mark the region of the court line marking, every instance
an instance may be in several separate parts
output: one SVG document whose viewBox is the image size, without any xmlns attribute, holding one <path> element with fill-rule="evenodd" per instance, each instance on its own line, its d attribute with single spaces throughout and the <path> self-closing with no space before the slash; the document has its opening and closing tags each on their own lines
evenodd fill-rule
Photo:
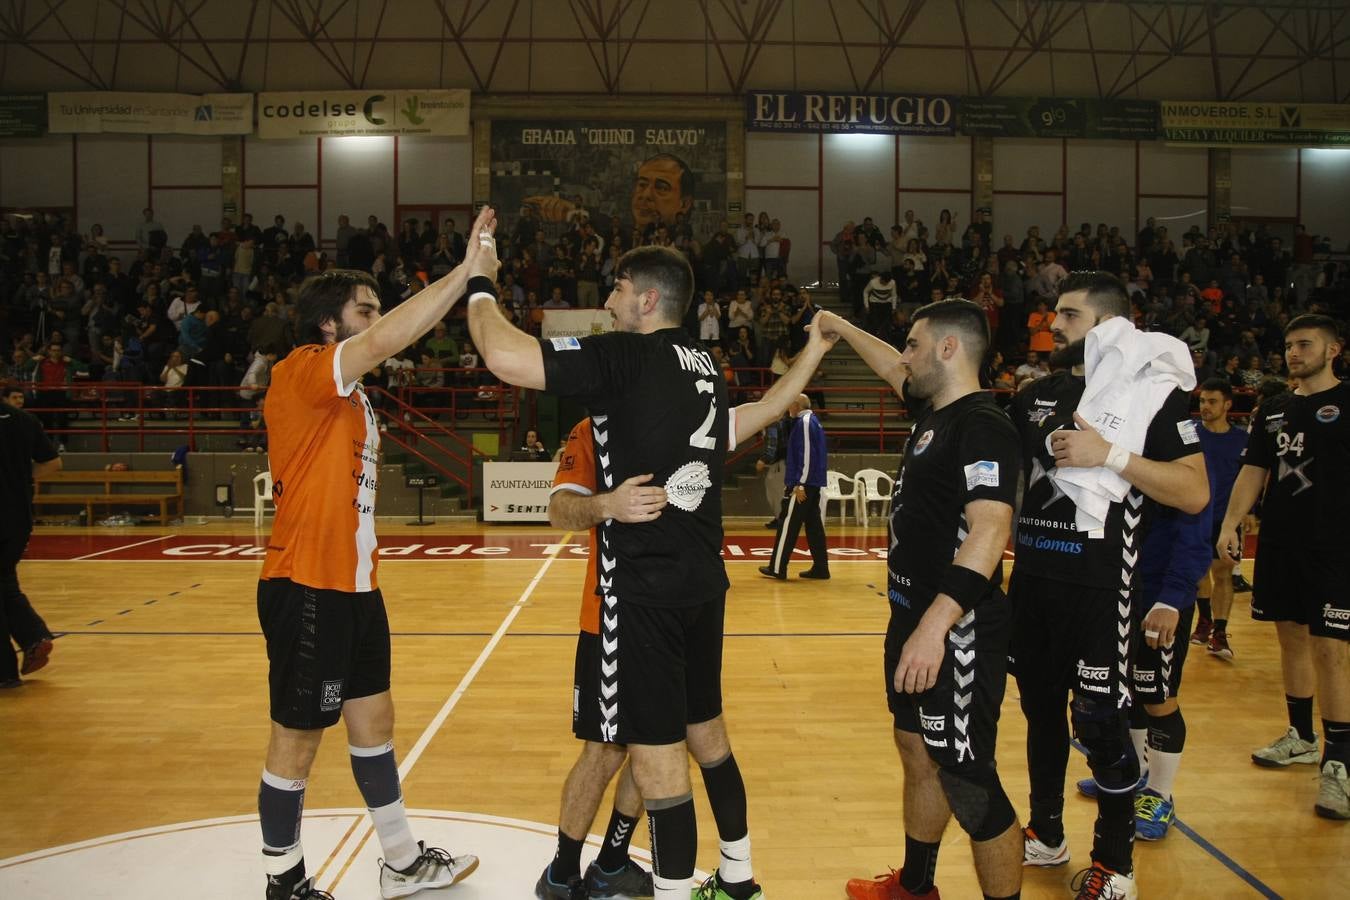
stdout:
<svg viewBox="0 0 1350 900">
<path fill-rule="evenodd" d="M 1268 900 L 1282 900 L 1282 896 L 1264 883 L 1235 860 L 1178 818 L 1174 818 L 1173 825 L 1203 851 Z M 1087 753 L 1085 746 L 1073 738 L 1071 746 L 1086 757 Z"/>
<path fill-rule="evenodd" d="M 404 782 L 415 765 L 477 676 L 558 556 L 554 554 L 547 557 L 511 608 L 454 690 L 405 756 L 398 770 L 400 785 Z M 367 825 L 366 832 L 354 850 L 350 852 L 331 883 L 324 889 L 330 893 L 334 890 L 374 831 L 373 821 Z M 562 539 L 562 543 L 570 540 L 573 533 L 569 530 Z"/>
<path fill-rule="evenodd" d="M 136 637 L 163 637 L 167 636 L 202 637 L 226 636 L 231 637 L 262 637 L 261 632 L 257 631 L 108 631 L 60 630 L 56 636 Z M 799 637 L 813 637 L 844 638 L 861 637 L 874 638 L 883 637 L 886 632 L 724 632 L 724 638 Z M 391 637 L 490 637 L 492 633 L 484 631 L 462 632 L 391 632 Z M 509 636 L 515 638 L 576 638 L 577 631 L 565 632 L 516 632 Z"/>
<path fill-rule="evenodd" d="M 173 536 L 169 534 L 168 534 L 126 545 L 119 546 L 76 557 L 67 561 L 80 561 L 89 560 L 107 554 L 126 550 L 165 540 Z M 38 561 L 49 561 L 47 560 L 35 560 Z"/>
</svg>

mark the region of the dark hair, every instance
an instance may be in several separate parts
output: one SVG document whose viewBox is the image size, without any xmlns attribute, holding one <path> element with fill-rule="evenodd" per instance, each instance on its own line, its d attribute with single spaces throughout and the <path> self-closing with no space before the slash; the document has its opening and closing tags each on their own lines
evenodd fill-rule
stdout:
<svg viewBox="0 0 1350 900">
<path fill-rule="evenodd" d="M 695 175 L 686 162 L 680 158 L 670 153 L 659 153 L 644 160 L 639 167 L 643 166 L 650 162 L 658 160 L 668 160 L 674 162 L 680 169 L 680 196 L 692 198 L 695 187 Z"/>
<path fill-rule="evenodd" d="M 657 246 L 644 246 L 632 249 L 621 257 L 615 269 L 615 277 L 631 280 L 636 291 L 657 290 L 664 320 L 677 323 L 683 320 L 689 308 L 694 288 L 694 278 L 690 264 L 684 255 L 668 248 Z"/>
<path fill-rule="evenodd" d="M 1217 377 L 1211 377 L 1203 382 L 1200 386 L 1201 391 L 1219 392 L 1223 394 L 1227 399 L 1231 400 L 1233 395 L 1232 386 L 1228 379 Z"/>
<path fill-rule="evenodd" d="M 1108 315 L 1129 317 L 1131 310 L 1129 299 L 1123 283 L 1117 276 L 1105 271 L 1084 270 L 1070 273 L 1059 285 L 1060 296 L 1073 292 L 1086 291 L 1088 304 L 1101 316 Z"/>
<path fill-rule="evenodd" d="M 367 287 L 378 297 L 380 292 L 378 282 L 369 273 L 348 269 L 332 269 L 308 279 L 302 284 L 297 302 L 298 311 L 297 340 L 300 344 L 321 344 L 325 341 L 321 326 L 340 321 L 343 309 L 357 288 L 363 286 Z"/>
<path fill-rule="evenodd" d="M 1306 313 L 1297 316 L 1288 323 L 1284 332 L 1286 336 L 1294 331 L 1311 329 L 1323 331 L 1330 341 L 1340 342 L 1342 340 L 1339 327 L 1335 320 L 1328 316 L 1314 313 Z"/>
<path fill-rule="evenodd" d="M 1257 386 L 1256 391 L 1258 397 L 1258 401 L 1261 402 L 1291 391 L 1288 385 L 1283 379 L 1272 377 L 1263 379 Z"/>
<path fill-rule="evenodd" d="M 24 389 L 20 384 L 14 383 L 6 383 L 0 391 L 0 396 L 7 397 L 11 394 L 16 393 L 25 393 Z"/>
<path fill-rule="evenodd" d="M 912 321 L 915 325 L 921 320 L 928 319 L 941 335 L 954 331 L 959 333 L 962 346 L 967 352 L 969 358 L 978 365 L 982 363 L 990 343 L 988 319 L 983 309 L 976 303 L 963 299 L 944 299 L 921 306 L 913 315 Z"/>
</svg>

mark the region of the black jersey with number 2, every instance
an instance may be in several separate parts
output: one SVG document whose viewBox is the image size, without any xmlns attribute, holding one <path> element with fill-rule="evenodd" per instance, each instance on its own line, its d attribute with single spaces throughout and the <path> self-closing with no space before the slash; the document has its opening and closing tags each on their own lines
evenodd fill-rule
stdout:
<svg viewBox="0 0 1350 900">
<path fill-rule="evenodd" d="M 1085 388 L 1085 378 L 1061 371 L 1031 383 L 1015 397 L 1010 412 L 1022 438 L 1026 483 L 1017 522 L 1015 542 L 1016 570 L 1057 581 L 1103 588 L 1119 587 L 1123 571 L 1132 574 L 1144 531 L 1140 526 L 1145 514 L 1143 494 L 1133 488 L 1122 502 L 1112 503 L 1101 533 L 1078 532 L 1075 522 L 1076 506 L 1049 476 L 1056 466 L 1049 439 L 1054 431 L 1076 428 L 1073 417 Z M 1202 452 L 1197 427 L 1189 413 L 1189 394 L 1179 389 L 1172 392 L 1150 422 L 1146 434 L 1143 456 L 1149 460 L 1170 461 Z"/>
<path fill-rule="evenodd" d="M 584 338 L 542 339 L 547 393 L 575 398 L 587 406 L 592 421 L 599 489 L 610 491 L 631 477 L 652 473 L 649 485 L 666 488 L 669 503 L 655 521 L 630 524 L 609 520 L 597 527 L 598 575 L 601 591 L 630 604 L 673 607 L 694 605 L 723 597 L 728 586 L 722 554 L 721 493 L 728 432 L 728 403 L 725 383 L 716 362 L 679 327 L 646 334 L 615 332 Z"/>
<path fill-rule="evenodd" d="M 921 617 L 937 594 L 942 578 L 969 532 L 964 507 L 974 500 L 994 500 L 1015 508 L 1020 456 L 1016 431 L 1008 417 L 987 393 L 971 393 L 945 406 L 919 414 L 907 444 L 893 494 L 891 518 L 891 545 L 888 557 L 888 596 L 892 606 L 909 610 L 915 618 Z"/>
<path fill-rule="evenodd" d="M 1350 508 L 1350 383 L 1338 382 L 1334 387 L 1311 395 L 1286 394 L 1262 403 L 1254 418 L 1243 462 L 1271 471 L 1261 516 L 1261 542 L 1267 544 L 1344 548 L 1344 516 Z"/>
</svg>

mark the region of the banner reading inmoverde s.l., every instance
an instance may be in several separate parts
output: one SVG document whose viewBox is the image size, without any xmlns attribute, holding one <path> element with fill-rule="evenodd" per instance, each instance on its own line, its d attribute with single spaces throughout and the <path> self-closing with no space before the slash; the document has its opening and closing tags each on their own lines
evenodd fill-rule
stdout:
<svg viewBox="0 0 1350 900">
<path fill-rule="evenodd" d="M 111 133 L 213 135 L 250 134 L 253 130 L 253 95 L 245 93 L 201 95 L 141 92 L 62 92 L 47 94 L 47 127 L 51 133 Z"/>
<path fill-rule="evenodd" d="M 469 133 L 470 92 L 466 90 L 374 90 L 370 91 L 323 91 L 273 92 L 258 94 L 258 137 L 265 139 L 341 136 L 411 136 L 415 135 L 464 136 Z"/>
<path fill-rule="evenodd" d="M 1162 135 L 1168 143 L 1211 146 L 1273 145 L 1341 147 L 1350 145 L 1350 104 L 1272 103 L 1212 101 L 1162 101 Z"/>
</svg>

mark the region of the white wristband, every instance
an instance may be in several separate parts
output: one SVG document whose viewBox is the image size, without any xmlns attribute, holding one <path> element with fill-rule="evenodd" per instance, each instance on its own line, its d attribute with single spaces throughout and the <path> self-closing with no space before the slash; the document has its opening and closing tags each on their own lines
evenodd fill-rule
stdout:
<svg viewBox="0 0 1350 900">
<path fill-rule="evenodd" d="M 1104 463 L 1105 467 L 1117 474 L 1122 474 L 1129 462 L 1131 454 L 1124 448 L 1118 445 L 1112 444 Z"/>
</svg>

